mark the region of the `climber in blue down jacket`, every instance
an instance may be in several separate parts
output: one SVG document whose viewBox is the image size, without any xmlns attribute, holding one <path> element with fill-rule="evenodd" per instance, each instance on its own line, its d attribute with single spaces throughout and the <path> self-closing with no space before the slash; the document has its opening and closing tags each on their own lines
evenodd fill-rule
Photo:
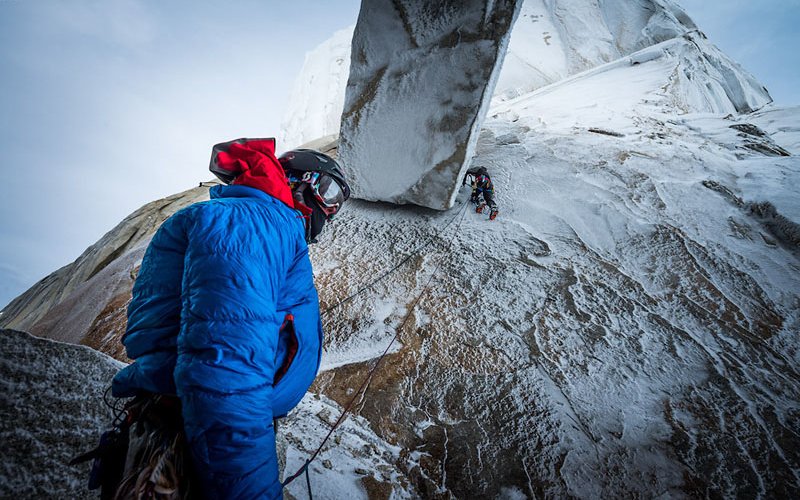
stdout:
<svg viewBox="0 0 800 500">
<path fill-rule="evenodd" d="M 297 405 L 316 376 L 320 361 L 323 331 L 307 246 L 349 196 L 349 188 L 336 161 L 314 150 L 293 150 L 276 159 L 274 139 L 242 139 L 214 146 L 210 169 L 227 184 L 211 187 L 209 201 L 193 204 L 167 219 L 154 236 L 144 256 L 128 310 L 128 323 L 123 342 L 133 363 L 119 372 L 113 380 L 113 394 L 120 398 L 152 393 L 178 396 L 192 464 L 201 495 L 208 498 L 280 498 L 282 494 L 278 472 L 273 421 Z"/>
</svg>

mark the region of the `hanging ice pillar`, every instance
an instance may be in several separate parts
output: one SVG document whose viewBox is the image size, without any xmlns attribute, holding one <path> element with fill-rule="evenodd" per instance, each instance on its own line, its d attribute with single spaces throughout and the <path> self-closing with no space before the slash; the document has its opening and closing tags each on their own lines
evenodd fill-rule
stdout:
<svg viewBox="0 0 800 500">
<path fill-rule="evenodd" d="M 436 209 L 452 207 L 463 174 L 473 153 L 482 121 L 485 117 L 512 30 L 523 0 L 363 0 L 352 43 L 351 64 L 341 128 L 339 154 L 352 182 L 354 195 L 362 199 L 415 204 Z"/>
</svg>

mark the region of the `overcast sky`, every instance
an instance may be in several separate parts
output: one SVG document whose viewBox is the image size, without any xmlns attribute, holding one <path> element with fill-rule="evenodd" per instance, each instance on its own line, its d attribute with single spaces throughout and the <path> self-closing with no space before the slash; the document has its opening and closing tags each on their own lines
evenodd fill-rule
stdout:
<svg viewBox="0 0 800 500">
<path fill-rule="evenodd" d="M 4 194 L 0 199 L 0 307 L 47 274 L 68 263 L 130 213 L 146 203 L 189 188 L 213 177 L 207 169 L 212 144 L 235 138 L 276 136 L 290 90 L 303 64 L 304 55 L 340 29 L 356 22 L 359 0 L 223 1 L 157 0 L 0 0 L 0 137 Z"/>
<path fill-rule="evenodd" d="M 206 168 L 212 144 L 233 138 L 277 135 L 290 89 L 308 51 L 357 19 L 359 0 L 224 1 L 143 0 L 0 0 L 0 136 L 4 193 L 0 200 L 0 307 L 41 278 L 72 260 L 135 209 L 150 201 L 190 188 L 211 177 Z M 713 42 L 757 76 L 781 104 L 800 104 L 798 67 L 800 0 L 682 0 L 682 4 Z"/>
</svg>

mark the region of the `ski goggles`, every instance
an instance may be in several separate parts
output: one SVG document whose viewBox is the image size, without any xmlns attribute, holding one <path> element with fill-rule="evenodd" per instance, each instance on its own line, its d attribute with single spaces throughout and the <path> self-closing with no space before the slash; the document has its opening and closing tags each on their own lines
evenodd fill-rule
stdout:
<svg viewBox="0 0 800 500">
<path fill-rule="evenodd" d="M 326 216 L 331 217 L 338 212 L 342 204 L 347 198 L 347 193 L 332 176 L 319 172 L 303 172 L 302 177 L 297 177 L 293 175 L 289 175 L 290 189 L 295 190 L 299 185 L 304 184 L 311 188 L 313 195 L 315 199 Z"/>
</svg>

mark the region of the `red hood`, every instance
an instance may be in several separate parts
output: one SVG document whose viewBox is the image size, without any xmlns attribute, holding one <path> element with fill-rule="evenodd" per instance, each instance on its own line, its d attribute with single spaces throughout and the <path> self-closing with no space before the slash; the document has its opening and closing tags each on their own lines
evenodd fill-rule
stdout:
<svg viewBox="0 0 800 500">
<path fill-rule="evenodd" d="M 287 179 L 281 166 L 275 155 L 275 139 L 240 139 L 214 146 L 211 163 L 212 171 L 220 170 L 235 177 L 230 184 L 249 186 L 260 190 L 281 201 L 290 207 L 298 209 L 305 213 L 301 208 L 295 205 Z"/>
</svg>

